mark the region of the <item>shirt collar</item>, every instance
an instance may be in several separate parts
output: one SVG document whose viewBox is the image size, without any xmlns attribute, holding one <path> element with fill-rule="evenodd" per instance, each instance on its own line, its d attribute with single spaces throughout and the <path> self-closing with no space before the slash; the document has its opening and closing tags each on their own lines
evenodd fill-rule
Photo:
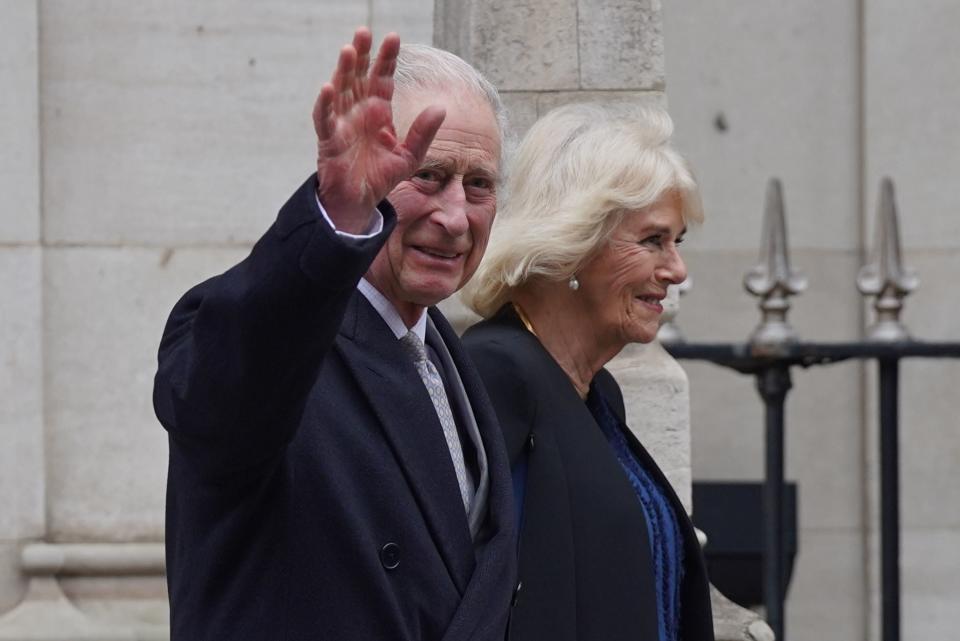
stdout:
<svg viewBox="0 0 960 641">
<path fill-rule="evenodd" d="M 397 339 L 401 338 L 407 333 L 408 329 L 393 304 L 365 278 L 361 278 L 357 287 L 361 294 L 365 297 L 384 320 Z M 415 324 L 408 330 L 413 332 L 425 343 L 425 338 L 427 315 L 422 312 Z"/>
</svg>

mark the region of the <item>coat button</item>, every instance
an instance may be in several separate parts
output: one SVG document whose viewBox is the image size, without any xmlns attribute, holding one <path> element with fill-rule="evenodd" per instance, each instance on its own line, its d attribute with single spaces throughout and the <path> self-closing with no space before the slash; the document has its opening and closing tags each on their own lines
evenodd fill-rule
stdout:
<svg viewBox="0 0 960 641">
<path fill-rule="evenodd" d="M 514 591 L 511 606 L 516 607 L 518 603 L 520 594 L 522 590 L 523 585 L 522 581 L 518 581 Z"/>
<path fill-rule="evenodd" d="M 396 569 L 399 565 L 400 561 L 400 548 L 395 542 L 389 542 L 382 547 L 380 551 L 380 557 L 383 567 L 388 570 Z"/>
</svg>

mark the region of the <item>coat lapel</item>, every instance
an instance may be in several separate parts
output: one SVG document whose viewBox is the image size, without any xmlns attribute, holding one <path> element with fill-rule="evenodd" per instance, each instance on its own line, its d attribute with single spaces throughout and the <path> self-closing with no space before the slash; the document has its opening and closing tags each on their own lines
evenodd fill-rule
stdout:
<svg viewBox="0 0 960 641">
<path fill-rule="evenodd" d="M 399 463 L 426 522 L 436 546 L 442 556 L 459 591 L 464 593 L 474 569 L 473 547 L 455 473 L 438 418 L 428 394 L 413 364 L 404 353 L 399 343 L 384 321 L 363 296 L 357 292 L 352 298 L 344 317 L 338 343 L 347 364 L 367 398 Z"/>
<path fill-rule="evenodd" d="M 476 565 L 461 603 L 443 638 L 444 641 L 503 640 L 508 606 L 516 584 L 516 547 L 512 485 L 502 434 L 494 410 L 480 378 L 455 332 L 438 310 L 431 308 L 429 313 L 455 364 L 470 402 L 487 457 L 489 479 L 487 516 L 485 525 L 479 536 Z"/>
</svg>

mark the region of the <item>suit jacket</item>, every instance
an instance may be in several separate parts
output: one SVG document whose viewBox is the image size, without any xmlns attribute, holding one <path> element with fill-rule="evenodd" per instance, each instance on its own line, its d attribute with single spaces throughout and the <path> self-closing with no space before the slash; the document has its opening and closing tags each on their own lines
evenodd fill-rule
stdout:
<svg viewBox="0 0 960 641">
<path fill-rule="evenodd" d="M 471 327 L 462 338 L 486 385 L 504 433 L 511 465 L 526 457 L 527 471 L 519 546 L 519 577 L 524 586 L 510 622 L 510 639 L 517 641 L 656 641 L 658 637 L 654 572 L 646 522 L 639 502 L 613 450 L 567 376 L 534 335 L 527 331 L 511 306 L 507 306 L 494 317 Z M 681 592 L 681 639 L 685 641 L 713 641 L 709 588 L 703 558 L 690 520 L 666 478 L 640 443 L 627 429 L 624 433 L 633 452 L 667 496 L 677 516 L 684 539 L 684 577 Z M 621 391 L 609 372 L 602 369 L 594 380 L 623 423 L 624 409 Z"/>
<path fill-rule="evenodd" d="M 161 342 L 154 394 L 156 414 L 169 433 L 170 450 L 166 522 L 167 565 L 173 640 L 389 640 L 501 641 L 515 584 L 514 530 L 509 471 L 494 411 L 454 332 L 435 308 L 428 311 L 456 366 L 473 409 L 488 459 L 490 482 L 484 538 L 472 541 L 449 454 L 437 415 L 414 366 L 379 314 L 355 288 L 395 224 L 395 213 L 386 201 L 379 206 L 386 220 L 382 234 L 356 243 L 342 240 L 323 222 L 315 198 L 316 180 L 313 176 L 292 196 L 244 262 L 190 290 L 173 308 Z"/>
</svg>

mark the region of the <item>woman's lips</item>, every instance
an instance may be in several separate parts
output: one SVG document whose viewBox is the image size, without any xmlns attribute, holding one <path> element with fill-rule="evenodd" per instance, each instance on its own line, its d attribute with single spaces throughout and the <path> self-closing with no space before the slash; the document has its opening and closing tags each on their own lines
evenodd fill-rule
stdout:
<svg viewBox="0 0 960 641">
<path fill-rule="evenodd" d="M 661 302 L 663 298 L 659 296 L 637 296 L 635 298 L 648 308 L 658 313 L 662 313 L 663 309 Z"/>
</svg>

